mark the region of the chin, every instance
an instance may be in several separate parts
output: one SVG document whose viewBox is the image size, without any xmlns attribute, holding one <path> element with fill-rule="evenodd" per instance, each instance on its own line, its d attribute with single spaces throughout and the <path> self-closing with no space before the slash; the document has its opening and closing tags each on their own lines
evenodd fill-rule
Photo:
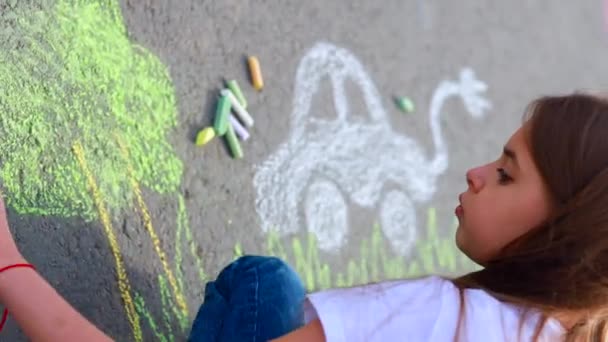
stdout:
<svg viewBox="0 0 608 342">
<path fill-rule="evenodd" d="M 455 243 L 459 250 L 460 250 L 464 253 L 465 251 L 463 250 L 462 241 L 463 240 L 462 233 L 463 235 L 462 229 L 460 223 L 457 227 L 455 235 Z"/>
<path fill-rule="evenodd" d="M 474 257 L 467 248 L 465 243 L 462 243 L 466 240 L 465 239 L 463 235 L 463 231 L 460 225 L 458 225 L 455 236 L 455 244 L 460 251 L 472 261 L 481 266 L 484 266 L 484 263 L 479 260 L 479 258 Z"/>
</svg>

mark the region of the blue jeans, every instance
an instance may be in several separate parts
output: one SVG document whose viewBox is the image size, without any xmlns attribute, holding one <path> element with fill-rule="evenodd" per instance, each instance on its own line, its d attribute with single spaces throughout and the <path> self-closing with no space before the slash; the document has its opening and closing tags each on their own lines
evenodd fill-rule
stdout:
<svg viewBox="0 0 608 342">
<path fill-rule="evenodd" d="M 264 342 L 284 335 L 302 326 L 304 322 L 303 304 L 305 297 L 304 287 L 298 276 L 286 263 L 275 257 L 243 256 L 231 263 L 221 271 L 217 279 L 206 284 L 204 301 L 196 315 L 188 341 L 193 342 L 226 342 L 239 341 Z"/>
</svg>

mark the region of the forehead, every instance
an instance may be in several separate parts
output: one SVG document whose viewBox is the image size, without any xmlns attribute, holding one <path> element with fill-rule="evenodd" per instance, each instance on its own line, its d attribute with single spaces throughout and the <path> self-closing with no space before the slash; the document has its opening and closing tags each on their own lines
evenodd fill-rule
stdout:
<svg viewBox="0 0 608 342">
<path fill-rule="evenodd" d="M 518 163 L 522 169 L 527 169 L 532 168 L 533 172 L 535 169 L 534 163 L 531 156 L 529 143 L 528 139 L 529 125 L 525 124 L 516 130 L 507 142 L 505 147 L 509 149 L 515 153 Z"/>
<path fill-rule="evenodd" d="M 517 147 L 522 148 L 527 148 L 527 141 L 526 136 L 528 128 L 527 125 L 522 125 L 513 133 L 507 142 L 507 146 L 512 148 L 513 149 Z"/>
</svg>

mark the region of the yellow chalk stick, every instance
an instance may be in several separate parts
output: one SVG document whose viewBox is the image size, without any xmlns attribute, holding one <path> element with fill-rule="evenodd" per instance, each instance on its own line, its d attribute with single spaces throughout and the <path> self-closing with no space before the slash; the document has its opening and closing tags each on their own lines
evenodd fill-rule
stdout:
<svg viewBox="0 0 608 342">
<path fill-rule="evenodd" d="M 264 84 L 260 66 L 259 61 L 256 56 L 249 56 L 248 58 L 248 62 L 250 73 L 251 79 L 254 89 L 255 89 L 259 91 L 263 88 Z"/>
<path fill-rule="evenodd" d="M 199 146 L 203 146 L 209 142 L 214 138 L 216 134 L 214 128 L 212 127 L 207 127 L 199 132 L 197 135 L 196 140 L 196 145 Z"/>
</svg>

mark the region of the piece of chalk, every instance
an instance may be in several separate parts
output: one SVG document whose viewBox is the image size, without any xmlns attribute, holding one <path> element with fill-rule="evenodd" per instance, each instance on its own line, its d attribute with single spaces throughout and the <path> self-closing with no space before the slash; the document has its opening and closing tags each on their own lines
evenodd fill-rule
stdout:
<svg viewBox="0 0 608 342">
<path fill-rule="evenodd" d="M 251 81 L 253 85 L 254 89 L 258 90 L 259 91 L 263 89 L 264 83 L 261 71 L 259 60 L 254 56 L 249 56 L 248 58 L 248 62 L 250 73 Z"/>
<path fill-rule="evenodd" d="M 222 89 L 221 92 L 222 96 L 227 97 L 230 101 L 232 108 L 239 118 L 245 125 L 249 127 L 253 126 L 254 121 L 250 114 L 241 106 L 236 98 L 229 89 Z"/>
<path fill-rule="evenodd" d="M 222 94 L 218 102 L 214 124 L 214 128 L 217 135 L 222 136 L 225 134 L 229 125 L 228 122 L 228 117 L 230 113 L 231 107 L 231 100 L 226 96 Z"/>
<path fill-rule="evenodd" d="M 228 125 L 228 128 L 225 136 L 226 136 L 227 141 L 232 154 L 233 158 L 238 159 L 242 158 L 243 157 L 243 153 L 240 145 L 236 136 L 234 129 L 232 125 Z"/>
<path fill-rule="evenodd" d="M 247 130 L 245 129 L 234 115 L 230 115 L 229 120 L 236 133 L 242 141 L 246 141 L 249 137 L 250 136 Z"/>
<path fill-rule="evenodd" d="M 216 135 L 215 131 L 213 127 L 206 127 L 206 128 L 200 131 L 197 135 L 195 144 L 198 146 L 203 146 L 213 139 Z"/>
<path fill-rule="evenodd" d="M 237 99 L 243 108 L 246 109 L 247 107 L 247 102 L 236 80 L 231 80 L 227 82 L 228 89 L 229 88 L 230 89 Z"/>
<path fill-rule="evenodd" d="M 413 112 L 415 108 L 414 104 L 412 100 L 406 97 L 396 97 L 395 101 L 399 109 L 404 112 L 407 113 Z"/>
</svg>

